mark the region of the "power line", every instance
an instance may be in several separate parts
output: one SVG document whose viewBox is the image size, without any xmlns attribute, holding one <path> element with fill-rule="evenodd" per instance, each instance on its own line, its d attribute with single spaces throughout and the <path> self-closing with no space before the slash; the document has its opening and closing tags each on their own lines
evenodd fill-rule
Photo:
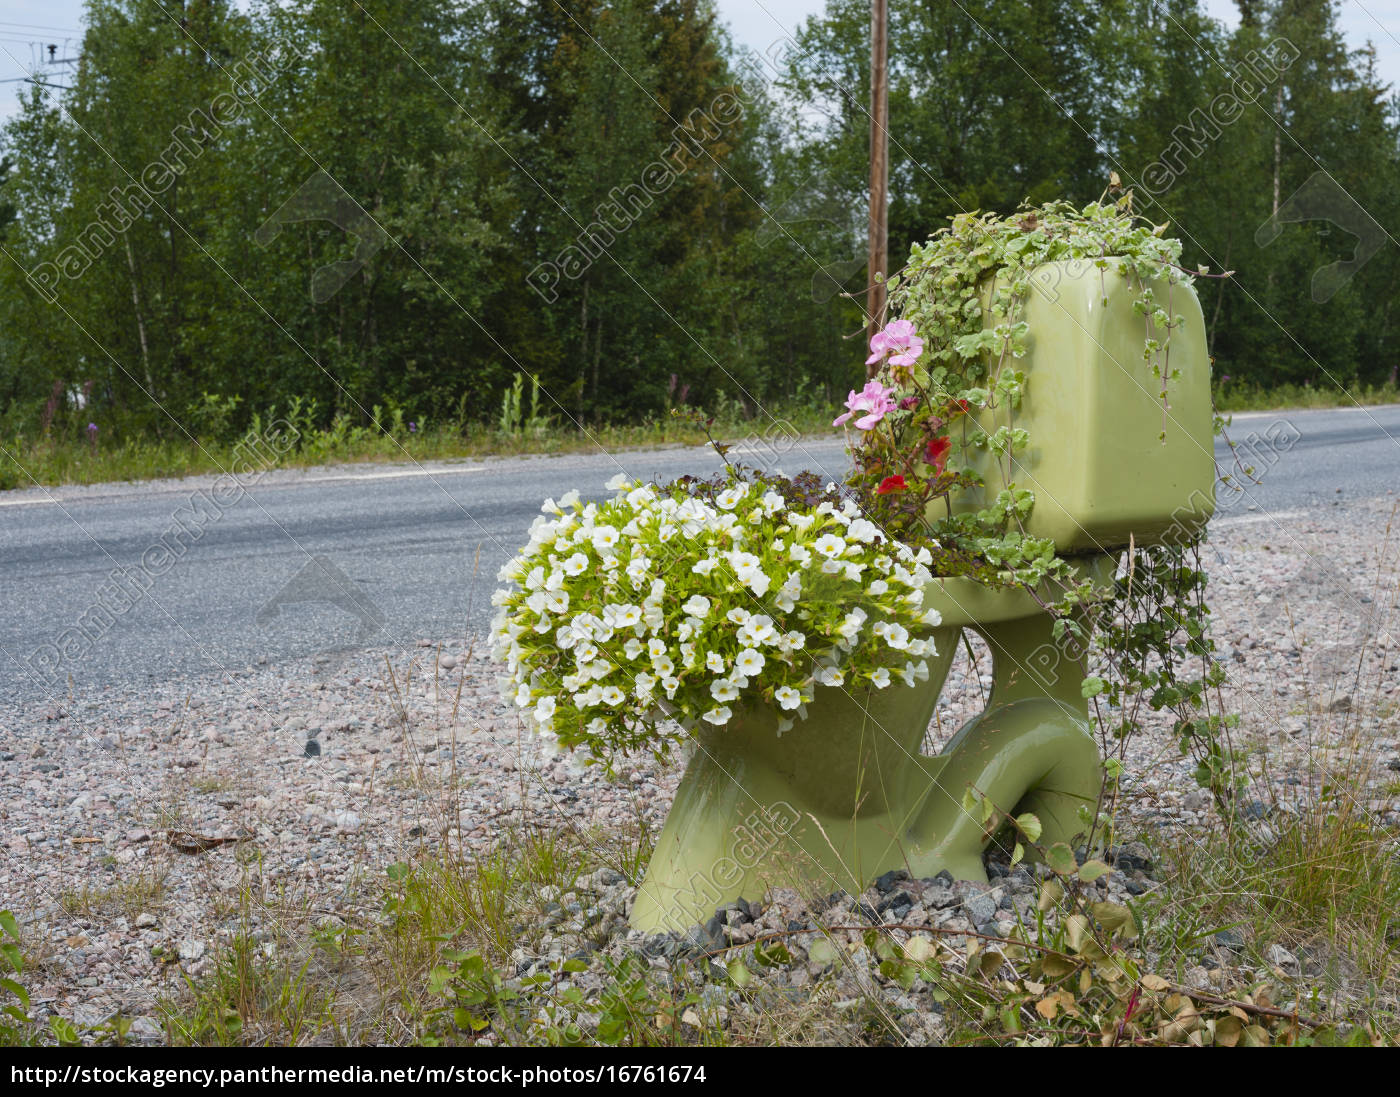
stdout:
<svg viewBox="0 0 1400 1097">
<path fill-rule="evenodd" d="M 67 28 L 0 21 L 0 27 L 18 27 L 28 29 L 34 29 L 67 34 L 75 36 L 80 36 L 83 32 L 80 30 L 72 28 Z"/>
</svg>

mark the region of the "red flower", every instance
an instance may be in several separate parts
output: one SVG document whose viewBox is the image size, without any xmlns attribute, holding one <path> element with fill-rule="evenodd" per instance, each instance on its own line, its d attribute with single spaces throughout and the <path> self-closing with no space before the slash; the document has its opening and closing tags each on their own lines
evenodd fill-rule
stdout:
<svg viewBox="0 0 1400 1097">
<path fill-rule="evenodd" d="M 938 437 L 930 440 L 925 450 L 925 459 L 927 463 L 933 465 L 938 471 L 942 472 L 951 447 L 951 439 L 947 437 Z"/>
<path fill-rule="evenodd" d="M 899 402 L 898 406 L 900 410 L 910 410 L 917 406 L 920 398 L 916 395 L 912 395 L 904 398 Z"/>
<path fill-rule="evenodd" d="M 877 494 L 885 494 L 907 490 L 907 485 L 902 475 L 893 475 L 883 480 L 877 488 Z"/>
</svg>

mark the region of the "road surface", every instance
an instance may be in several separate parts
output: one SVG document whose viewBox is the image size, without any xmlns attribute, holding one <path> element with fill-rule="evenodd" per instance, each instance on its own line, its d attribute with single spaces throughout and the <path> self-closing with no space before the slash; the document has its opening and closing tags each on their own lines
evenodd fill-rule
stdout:
<svg viewBox="0 0 1400 1097">
<path fill-rule="evenodd" d="M 685 447 L 611 454 L 491 459 L 426 466 L 363 466 L 266 472 L 243 490 L 218 492 L 213 478 L 0 493 L 0 700 L 29 706 L 73 692 L 91 698 L 102 691 L 318 655 L 465 635 L 486 625 L 497 568 L 520 544 L 541 500 L 575 487 L 595 498 L 618 471 L 648 479 L 718 471 L 719 459 L 705 447 Z M 1400 490 L 1400 405 L 1377 408 L 1252 414 L 1238 417 L 1230 433 L 1265 479 L 1222 510 L 1219 520 L 1286 525 L 1289 513 Z M 838 479 L 846 466 L 841 439 L 787 443 L 776 433 L 777 445 L 752 437 L 732 457 L 792 472 L 811 467 Z"/>
</svg>

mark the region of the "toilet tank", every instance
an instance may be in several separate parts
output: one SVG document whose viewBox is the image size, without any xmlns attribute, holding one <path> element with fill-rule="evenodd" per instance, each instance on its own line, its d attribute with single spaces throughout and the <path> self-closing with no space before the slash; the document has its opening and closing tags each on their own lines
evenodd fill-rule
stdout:
<svg viewBox="0 0 1400 1097">
<path fill-rule="evenodd" d="M 1134 543 L 1146 545 L 1195 536 L 1213 513 L 1215 472 L 1209 359 L 1201 308 L 1193 288 L 1160 280 L 1152 286 L 1159 304 L 1184 323 L 1172 329 L 1165 371 L 1180 371 L 1179 378 L 1167 381 L 1165 406 L 1160 394 L 1164 385 L 1142 354 L 1151 322 L 1132 308 L 1137 293 L 1112 262 L 1102 272 L 1091 261 L 1075 260 L 1042 265 L 1034 270 L 1022 316 L 1029 324 L 1027 355 L 1013 362 L 1026 373 L 1021 407 L 985 409 L 974 418 L 990 434 L 1003 424 L 1028 431 L 1029 445 L 1011 458 L 1011 472 L 984 449 L 965 448 L 964 459 L 985 482 L 982 487 L 954 492 L 954 511 L 980 510 L 1010 481 L 1035 493 L 1035 504 L 1024 528 L 1031 536 L 1053 538 L 1060 554 L 1106 551 Z M 1152 335 L 1160 341 L 1167 332 L 1153 329 Z"/>
</svg>

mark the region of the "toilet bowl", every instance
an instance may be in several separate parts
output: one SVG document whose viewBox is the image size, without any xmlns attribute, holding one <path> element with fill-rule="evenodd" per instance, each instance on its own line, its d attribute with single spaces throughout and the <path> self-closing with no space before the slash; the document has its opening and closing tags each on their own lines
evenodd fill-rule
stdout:
<svg viewBox="0 0 1400 1097">
<path fill-rule="evenodd" d="M 723 729 L 697 731 L 694 751 L 636 897 L 630 921 L 639 930 L 683 932 L 735 898 L 759 900 L 771 886 L 791 887 L 811 896 L 862 889 L 875 877 L 894 868 L 925 878 L 946 869 L 957 879 L 986 880 L 981 856 L 991 838 L 980 811 L 964 808 L 964 795 L 972 788 L 1007 813 L 1034 812 L 1044 825 L 1040 844 L 1071 840 L 1082 828 L 1079 808 L 1096 804 L 1103 779 L 1098 748 L 1090 732 L 1080 664 L 1061 656 L 1051 637 L 1053 619 L 1024 589 L 994 590 L 968 579 L 937 580 L 926 592 L 925 608 L 938 608 L 944 623 L 933 632 L 937 654 L 929 659 L 929 679 L 912 687 L 897 682 L 883 690 L 818 686 L 808 719 L 779 734 L 776 709 L 750 708 Z M 987 641 L 993 660 L 993 685 L 985 710 L 962 726 L 939 755 L 925 755 L 921 749 L 963 628 L 972 628 Z M 1081 569 L 1098 582 L 1111 581 L 1115 558 L 1105 555 L 1082 560 Z"/>
</svg>

